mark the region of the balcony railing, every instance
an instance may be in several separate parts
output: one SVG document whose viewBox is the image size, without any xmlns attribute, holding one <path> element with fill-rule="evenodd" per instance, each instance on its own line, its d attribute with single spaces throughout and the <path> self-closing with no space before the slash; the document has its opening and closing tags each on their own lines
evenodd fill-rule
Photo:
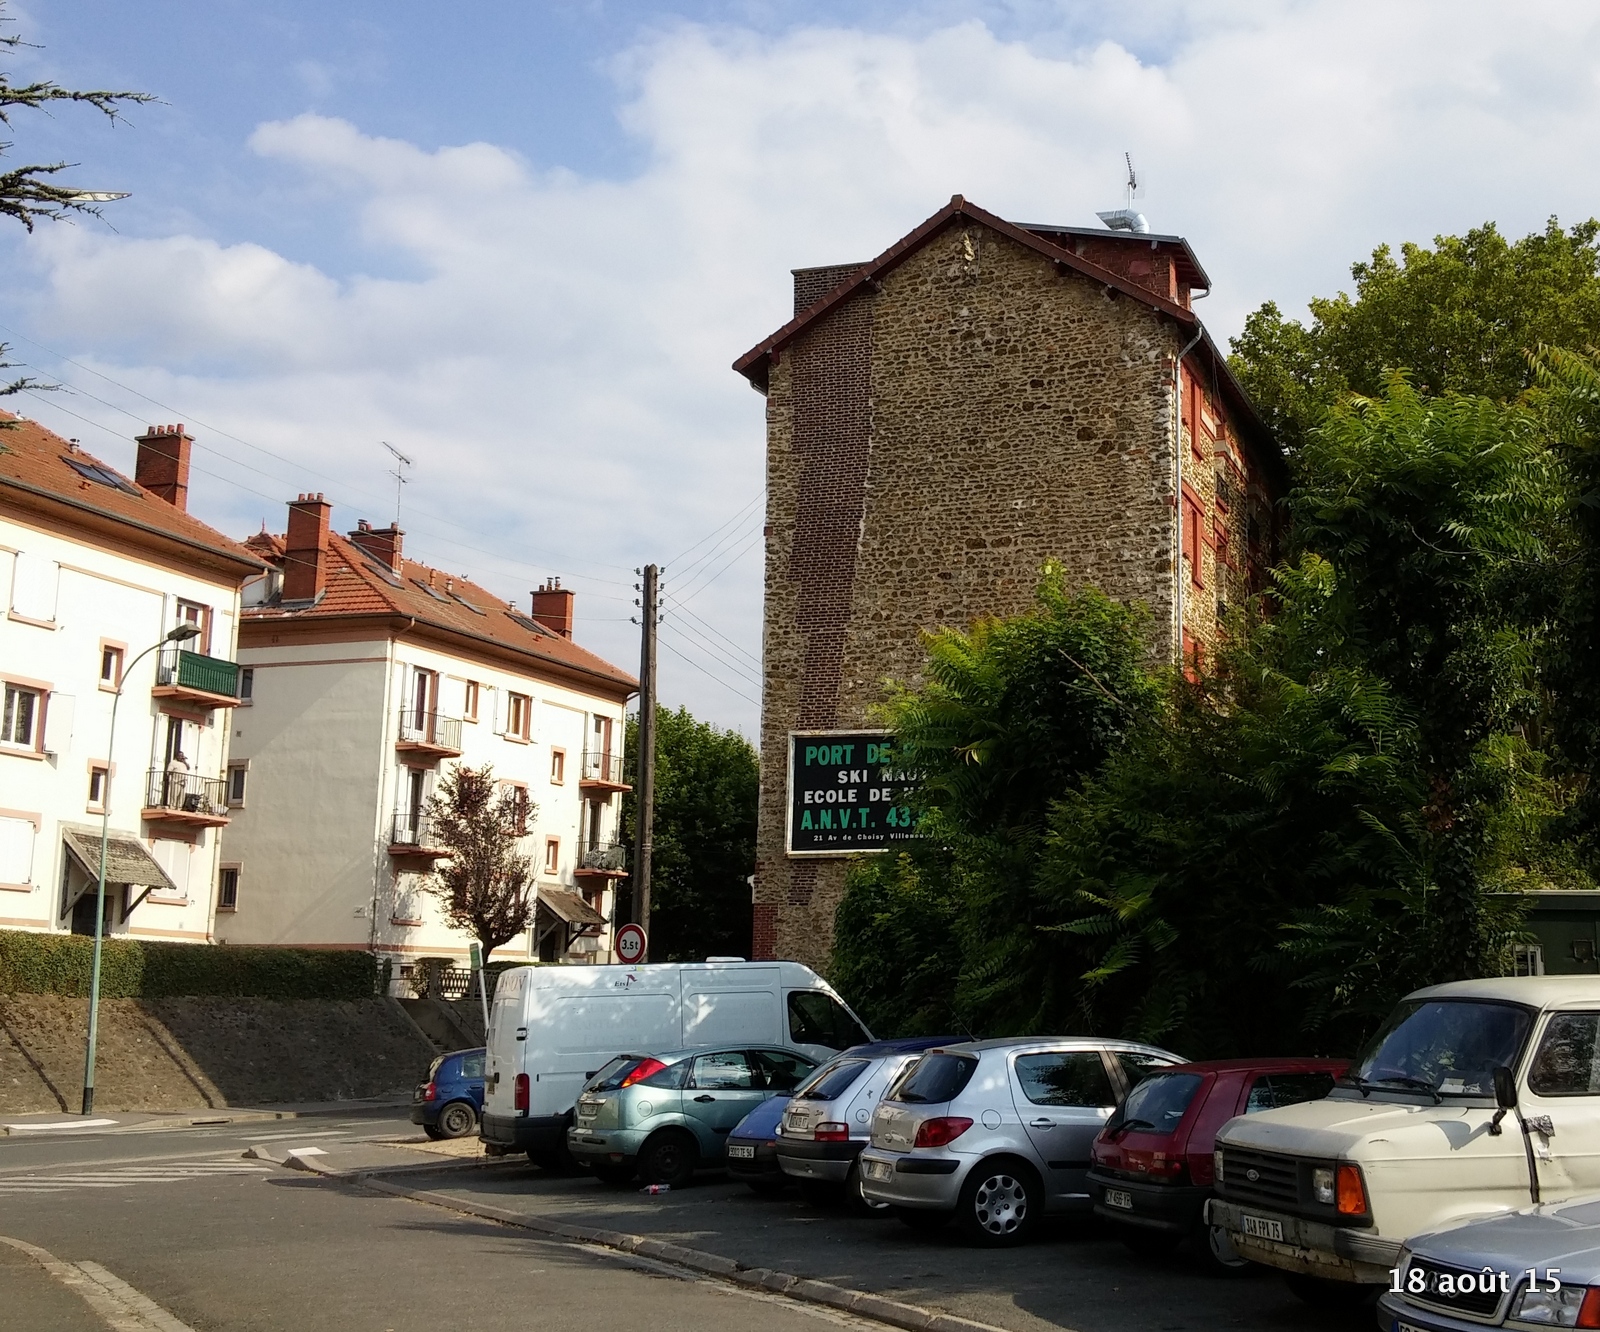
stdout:
<svg viewBox="0 0 1600 1332">
<path fill-rule="evenodd" d="M 628 849 L 625 845 L 613 842 L 586 843 L 581 845 L 576 872 L 582 874 L 623 875 L 627 873 Z"/>
<path fill-rule="evenodd" d="M 144 818 L 201 824 L 219 824 L 228 822 L 229 818 L 225 795 L 226 781 L 222 778 L 214 778 L 157 768 L 148 771 L 143 813 Z"/>
<path fill-rule="evenodd" d="M 390 842 L 391 850 L 402 849 L 417 854 L 442 854 L 434 845 L 435 837 L 432 817 L 425 812 L 402 809 L 396 811 L 393 818 Z"/>
<path fill-rule="evenodd" d="M 617 753 L 584 751 L 582 759 L 580 784 L 600 786 L 610 789 L 629 790 L 623 779 L 623 757 Z"/>
<path fill-rule="evenodd" d="M 156 689 L 176 693 L 188 693 L 237 700 L 239 696 L 240 667 L 234 662 L 189 651 L 172 644 L 163 648 L 158 659 Z"/>
<path fill-rule="evenodd" d="M 461 752 L 462 720 L 433 712 L 420 711 L 413 708 L 402 708 L 399 714 L 398 745 L 407 748 L 457 754 Z"/>
</svg>

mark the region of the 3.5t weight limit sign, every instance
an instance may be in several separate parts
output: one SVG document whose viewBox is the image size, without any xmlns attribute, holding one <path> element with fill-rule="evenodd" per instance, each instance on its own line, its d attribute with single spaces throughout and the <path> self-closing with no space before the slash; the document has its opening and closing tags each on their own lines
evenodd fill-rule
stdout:
<svg viewBox="0 0 1600 1332">
<path fill-rule="evenodd" d="M 913 840 L 912 813 L 902 798 L 911 778 L 898 767 L 890 735 L 880 732 L 795 732 L 789 737 L 787 849 L 792 856 L 824 856 L 883 850 Z"/>
<path fill-rule="evenodd" d="M 614 938 L 614 952 L 618 961 L 627 964 L 640 962 L 646 954 L 647 938 L 645 930 L 637 923 L 626 923 L 618 929 Z"/>
</svg>

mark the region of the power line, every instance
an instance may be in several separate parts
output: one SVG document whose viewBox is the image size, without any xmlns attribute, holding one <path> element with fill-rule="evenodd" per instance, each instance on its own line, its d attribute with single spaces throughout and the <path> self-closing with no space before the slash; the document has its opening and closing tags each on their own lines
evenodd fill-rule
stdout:
<svg viewBox="0 0 1600 1332">
<path fill-rule="evenodd" d="M 760 529 L 750 534 L 749 538 L 742 547 L 735 551 L 718 570 L 703 581 L 691 591 L 676 599 L 680 609 L 689 600 L 698 595 L 743 557 L 761 537 Z"/>
<path fill-rule="evenodd" d="M 661 645 L 685 662 L 735 695 L 756 706 L 760 707 L 760 702 L 746 694 L 676 649 L 670 642 L 662 640 Z"/>
<path fill-rule="evenodd" d="M 750 652 L 689 609 L 685 606 L 674 604 L 668 607 L 670 613 L 680 612 L 692 619 L 705 630 L 713 635 L 729 648 L 743 657 L 758 671 L 763 667 L 760 658 Z"/>
<path fill-rule="evenodd" d="M 680 569 L 672 570 L 673 577 L 680 582 L 689 580 L 716 558 L 718 554 L 730 544 L 743 538 L 752 519 L 758 520 L 763 516 L 758 513 L 749 513 L 745 518 L 715 545 Z"/>
<path fill-rule="evenodd" d="M 758 673 L 740 663 L 708 641 L 691 636 L 676 626 L 663 621 L 663 627 L 670 628 L 683 639 L 684 643 L 697 648 L 711 656 L 714 660 L 750 683 L 759 686 L 762 682 Z"/>
<path fill-rule="evenodd" d="M 714 537 L 730 524 L 740 519 L 746 511 L 763 498 L 763 490 L 738 510 L 732 517 L 709 533 L 698 540 L 672 560 L 663 565 L 663 569 L 671 569 L 675 568 L 677 561 L 683 559 L 706 541 Z"/>
</svg>

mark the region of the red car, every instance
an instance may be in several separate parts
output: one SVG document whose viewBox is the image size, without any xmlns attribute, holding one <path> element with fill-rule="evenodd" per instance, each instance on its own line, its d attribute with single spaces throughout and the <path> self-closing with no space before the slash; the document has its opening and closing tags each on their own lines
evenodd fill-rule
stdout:
<svg viewBox="0 0 1600 1332">
<path fill-rule="evenodd" d="M 1347 1067 L 1348 1060 L 1279 1058 L 1212 1061 L 1166 1066 L 1137 1083 L 1094 1142 L 1088 1180 L 1096 1214 L 1116 1223 L 1123 1239 L 1138 1250 L 1167 1250 L 1192 1237 L 1205 1262 L 1219 1272 L 1241 1271 L 1249 1265 L 1234 1252 L 1224 1231 L 1204 1225 L 1203 1209 L 1212 1192 L 1214 1141 L 1220 1126 L 1233 1117 L 1324 1097 Z"/>
</svg>

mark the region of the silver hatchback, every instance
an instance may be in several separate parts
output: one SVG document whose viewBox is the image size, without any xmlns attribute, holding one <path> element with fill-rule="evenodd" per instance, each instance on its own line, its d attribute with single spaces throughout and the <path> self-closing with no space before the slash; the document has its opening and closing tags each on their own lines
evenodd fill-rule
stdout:
<svg viewBox="0 0 1600 1332">
<path fill-rule="evenodd" d="M 1091 1038 L 1028 1038 L 959 1043 L 928 1051 L 887 1090 L 873 1117 L 871 1141 L 859 1160 L 862 1196 L 870 1201 L 890 1204 L 904 1221 L 916 1228 L 943 1226 L 953 1218 L 974 1241 L 995 1246 L 1022 1242 L 1045 1213 L 1092 1210 L 1087 1180 L 1092 1142 L 1119 1101 L 1146 1071 L 1185 1061 L 1181 1056 L 1152 1046 Z"/>
</svg>

